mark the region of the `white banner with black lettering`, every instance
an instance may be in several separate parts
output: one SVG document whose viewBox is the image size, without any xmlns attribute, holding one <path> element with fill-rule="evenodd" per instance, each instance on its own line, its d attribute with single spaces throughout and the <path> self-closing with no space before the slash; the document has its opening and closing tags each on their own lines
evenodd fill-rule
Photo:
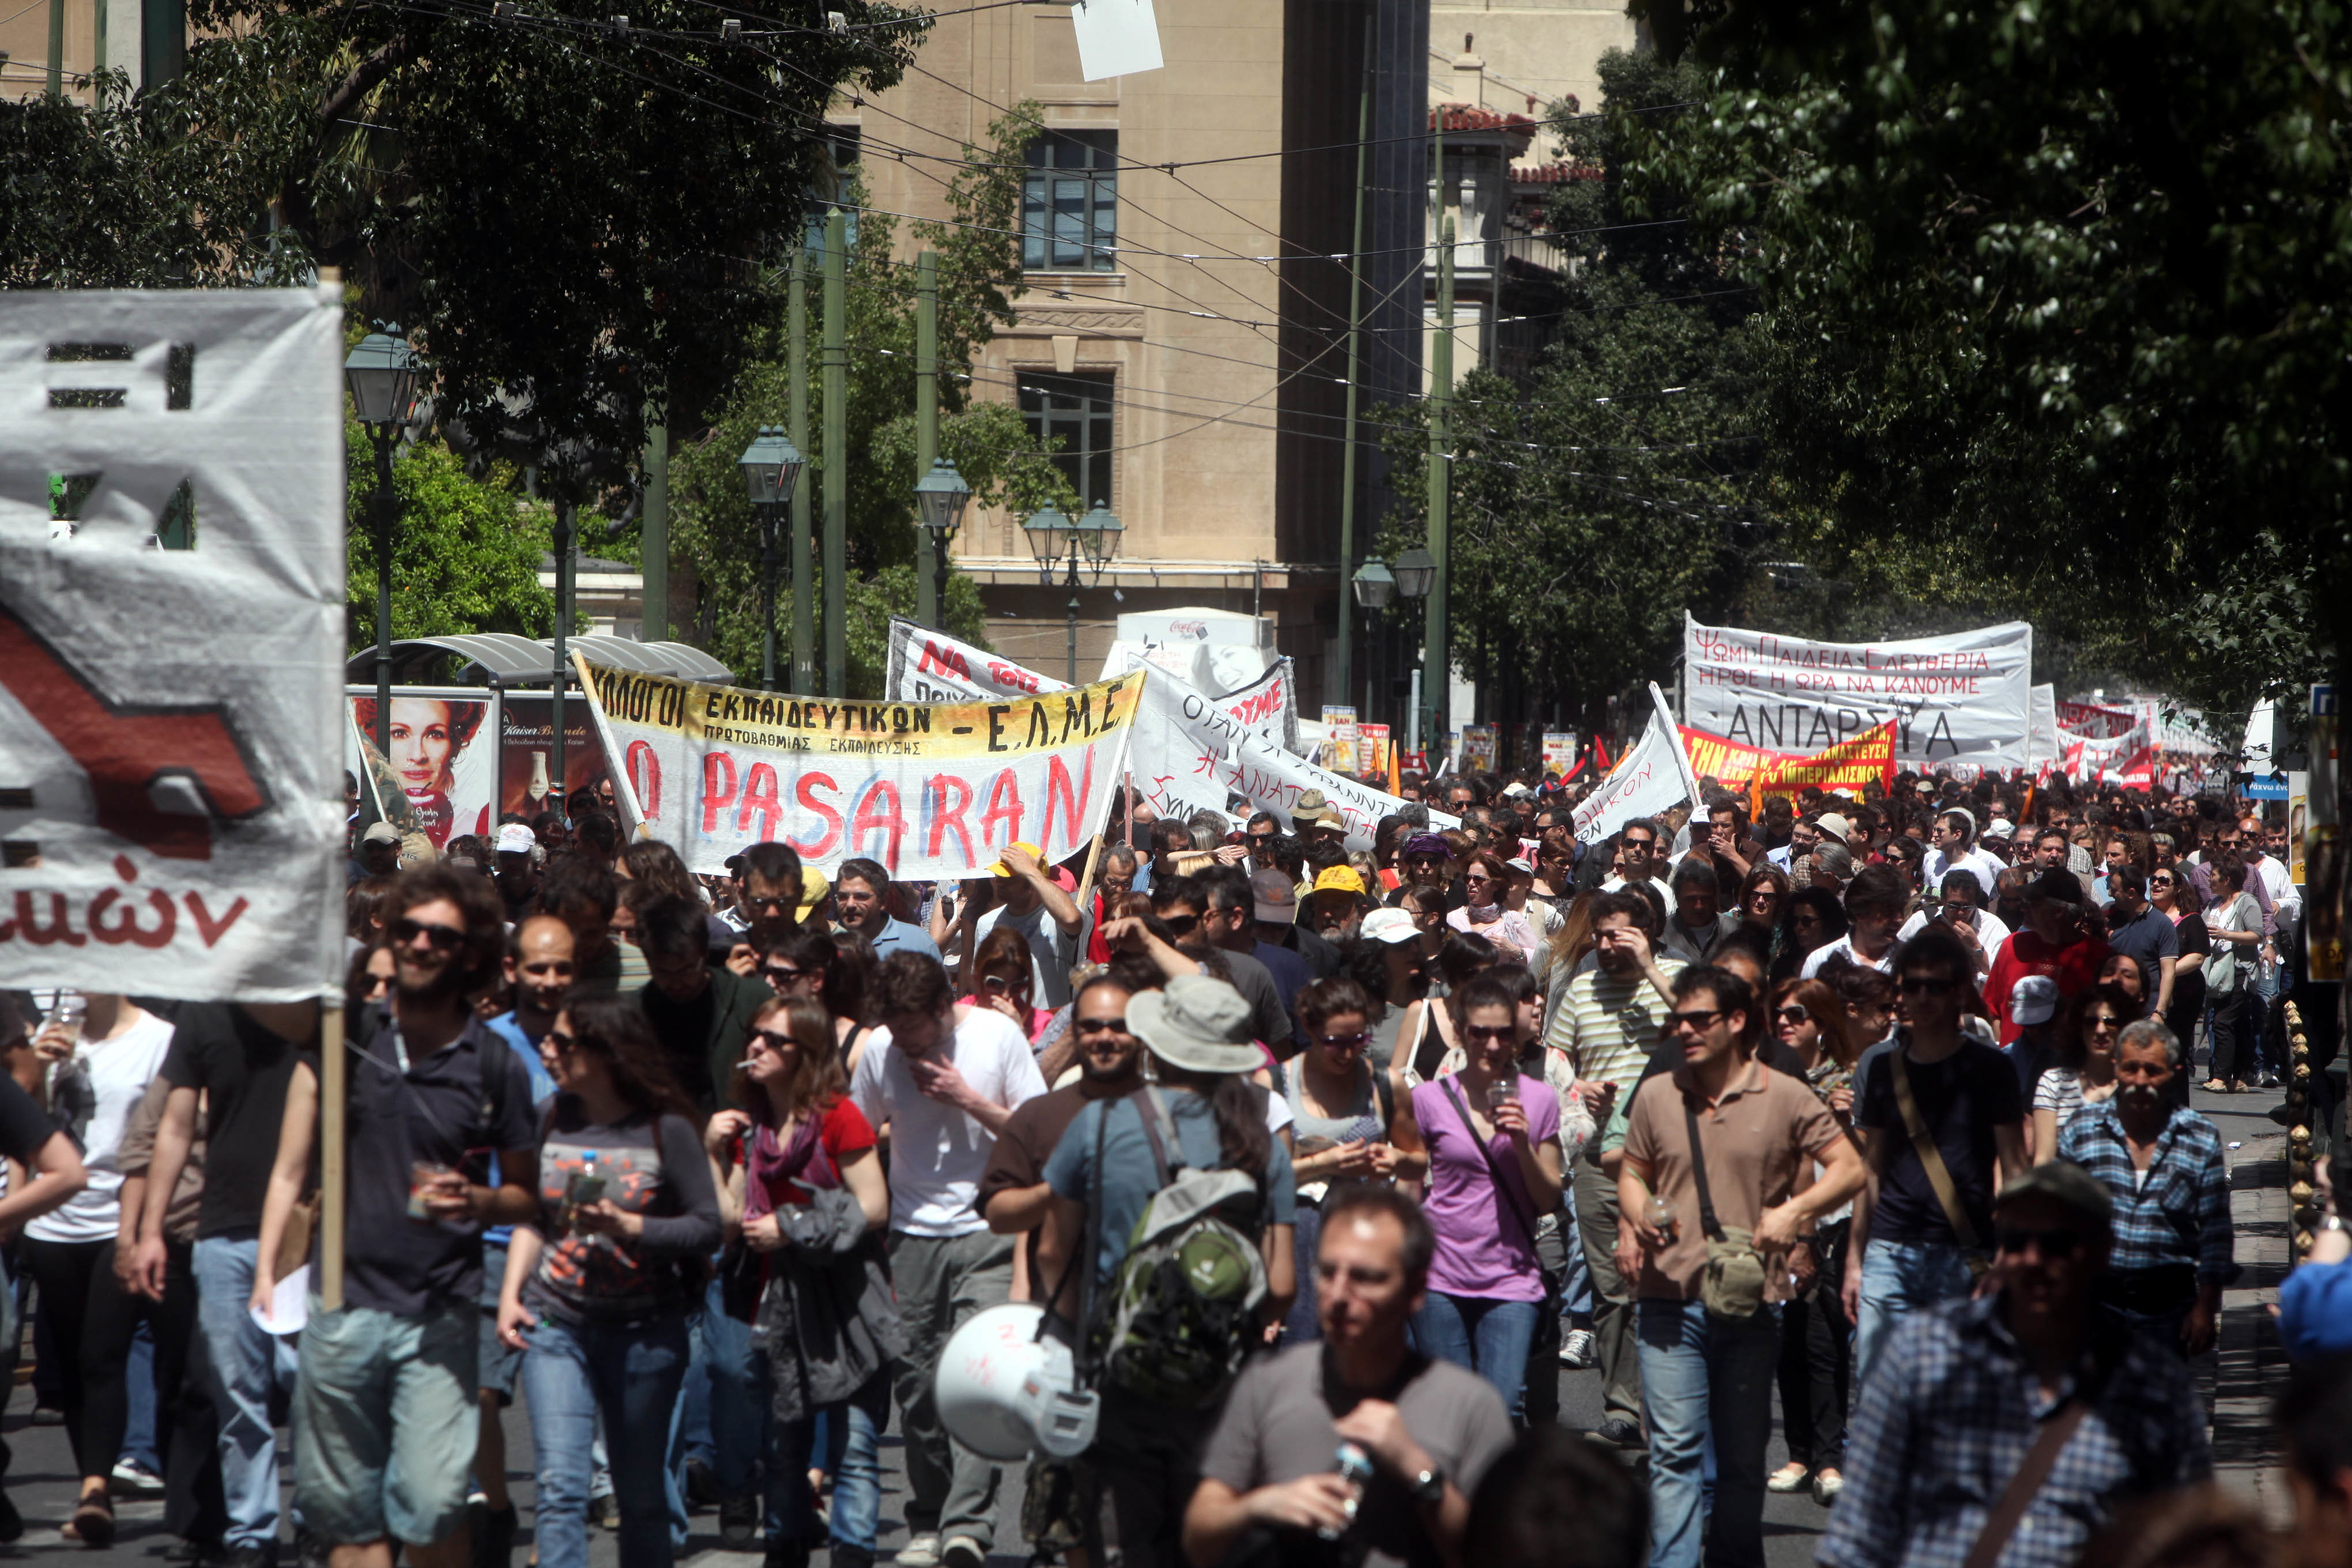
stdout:
<svg viewBox="0 0 2352 1568">
<path fill-rule="evenodd" d="M 1606 837 L 1633 817 L 1654 817 L 1685 799 L 1698 800 L 1698 788 L 1678 729 L 1655 684 L 1652 682 L 1653 713 L 1641 741 L 1621 757 L 1616 765 L 1589 796 L 1573 810 L 1573 829 L 1580 841 L 1590 845 Z"/>
<path fill-rule="evenodd" d="M 55 986 L 197 1000 L 292 1001 L 331 993 L 343 972 L 344 466 L 341 289 L 0 293 L 0 987 Z"/>
<path fill-rule="evenodd" d="M 1685 613 L 1685 724 L 1740 744 L 1793 752 L 1815 752 L 1894 718 L 1898 763 L 1921 769 L 1956 761 L 1998 771 L 2028 766 L 2032 705 L 2032 627 L 2027 622 L 2006 623 L 1944 637 L 1853 644 L 1820 642 L 1751 630 L 1702 626 Z"/>
</svg>

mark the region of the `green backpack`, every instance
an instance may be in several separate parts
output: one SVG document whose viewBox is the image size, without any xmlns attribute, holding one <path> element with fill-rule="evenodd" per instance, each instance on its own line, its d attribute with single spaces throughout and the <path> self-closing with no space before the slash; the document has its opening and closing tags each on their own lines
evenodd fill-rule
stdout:
<svg viewBox="0 0 2352 1568">
<path fill-rule="evenodd" d="M 1160 1184 L 1130 1233 L 1129 1250 L 1104 1288 L 1104 1299 L 1091 1309 L 1090 1360 L 1107 1383 L 1138 1397 L 1181 1409 L 1207 1409 L 1221 1400 L 1258 1338 L 1257 1310 L 1269 1290 L 1256 1231 L 1263 1226 L 1263 1183 L 1240 1170 L 1188 1171 L 1174 1125 L 1158 1089 L 1144 1089 L 1134 1094 Z M 1098 1121 L 1089 1230 L 1102 1212 L 1103 1140 L 1110 1106 Z"/>
</svg>

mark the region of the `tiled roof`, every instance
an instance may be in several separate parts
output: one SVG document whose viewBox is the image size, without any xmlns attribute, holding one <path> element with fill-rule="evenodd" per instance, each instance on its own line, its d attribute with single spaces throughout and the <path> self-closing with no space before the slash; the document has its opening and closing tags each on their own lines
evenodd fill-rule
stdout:
<svg viewBox="0 0 2352 1568">
<path fill-rule="evenodd" d="M 1538 121 L 1527 115 L 1515 112 L 1507 114 L 1464 103 L 1445 103 L 1431 109 L 1429 120 L 1430 129 L 1447 132 L 1503 132 L 1532 138 L 1540 128 Z"/>
<path fill-rule="evenodd" d="M 1514 166 L 1509 173 L 1514 184 L 1549 184 L 1576 182 L 1598 182 L 1603 178 L 1603 171 L 1596 165 L 1556 162 L 1541 165 Z"/>
</svg>

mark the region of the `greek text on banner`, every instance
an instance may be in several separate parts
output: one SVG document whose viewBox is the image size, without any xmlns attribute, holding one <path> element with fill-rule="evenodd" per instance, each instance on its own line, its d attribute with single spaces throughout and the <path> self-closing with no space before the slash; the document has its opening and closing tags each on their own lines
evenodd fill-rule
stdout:
<svg viewBox="0 0 2352 1568">
<path fill-rule="evenodd" d="M 878 860 L 896 880 L 983 876 L 1003 848 L 1019 841 L 1040 845 L 1048 863 L 1077 853 L 1102 826 L 1124 769 L 1141 675 L 1033 696 L 942 705 L 821 700 L 688 682 L 592 665 L 581 656 L 579 671 L 639 817 L 653 836 L 673 844 L 697 873 L 720 873 L 730 857 L 762 840 L 781 841 L 828 873 L 852 857 Z"/>
</svg>

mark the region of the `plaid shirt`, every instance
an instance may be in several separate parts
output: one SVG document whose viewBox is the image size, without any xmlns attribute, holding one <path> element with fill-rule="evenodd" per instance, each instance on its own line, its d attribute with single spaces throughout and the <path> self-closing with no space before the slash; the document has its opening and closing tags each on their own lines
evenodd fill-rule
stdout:
<svg viewBox="0 0 2352 1568">
<path fill-rule="evenodd" d="M 2136 1184 L 2134 1165 L 2114 1097 L 2074 1112 L 2057 1139 L 2057 1157 L 2084 1166 L 2108 1188 L 2115 1205 L 2110 1268 L 2118 1272 L 2163 1266 L 2195 1266 L 2200 1282 L 2228 1285 L 2240 1273 L 2234 1259 L 2229 1179 L 2220 1131 L 2208 1119 L 2184 1107 L 2174 1110 L 2157 1143 L 2142 1184 Z"/>
<path fill-rule="evenodd" d="M 1961 1568 L 2044 1421 L 2088 1381 L 2090 1413 L 2069 1440 L 1998 1560 L 2000 1568 L 2067 1568 L 2117 1502 L 2201 1479 L 2212 1467 L 2204 1415 L 2184 1361 L 2150 1336 L 2106 1337 L 2050 1400 L 2000 1316 L 2001 1294 L 1916 1310 L 1898 1322 L 1861 1392 L 1847 1448 L 1844 1489 L 1828 1521 L 1816 1561 L 1832 1568 Z M 2110 1362 L 2102 1368 L 2090 1359 L 2103 1349 Z"/>
</svg>

